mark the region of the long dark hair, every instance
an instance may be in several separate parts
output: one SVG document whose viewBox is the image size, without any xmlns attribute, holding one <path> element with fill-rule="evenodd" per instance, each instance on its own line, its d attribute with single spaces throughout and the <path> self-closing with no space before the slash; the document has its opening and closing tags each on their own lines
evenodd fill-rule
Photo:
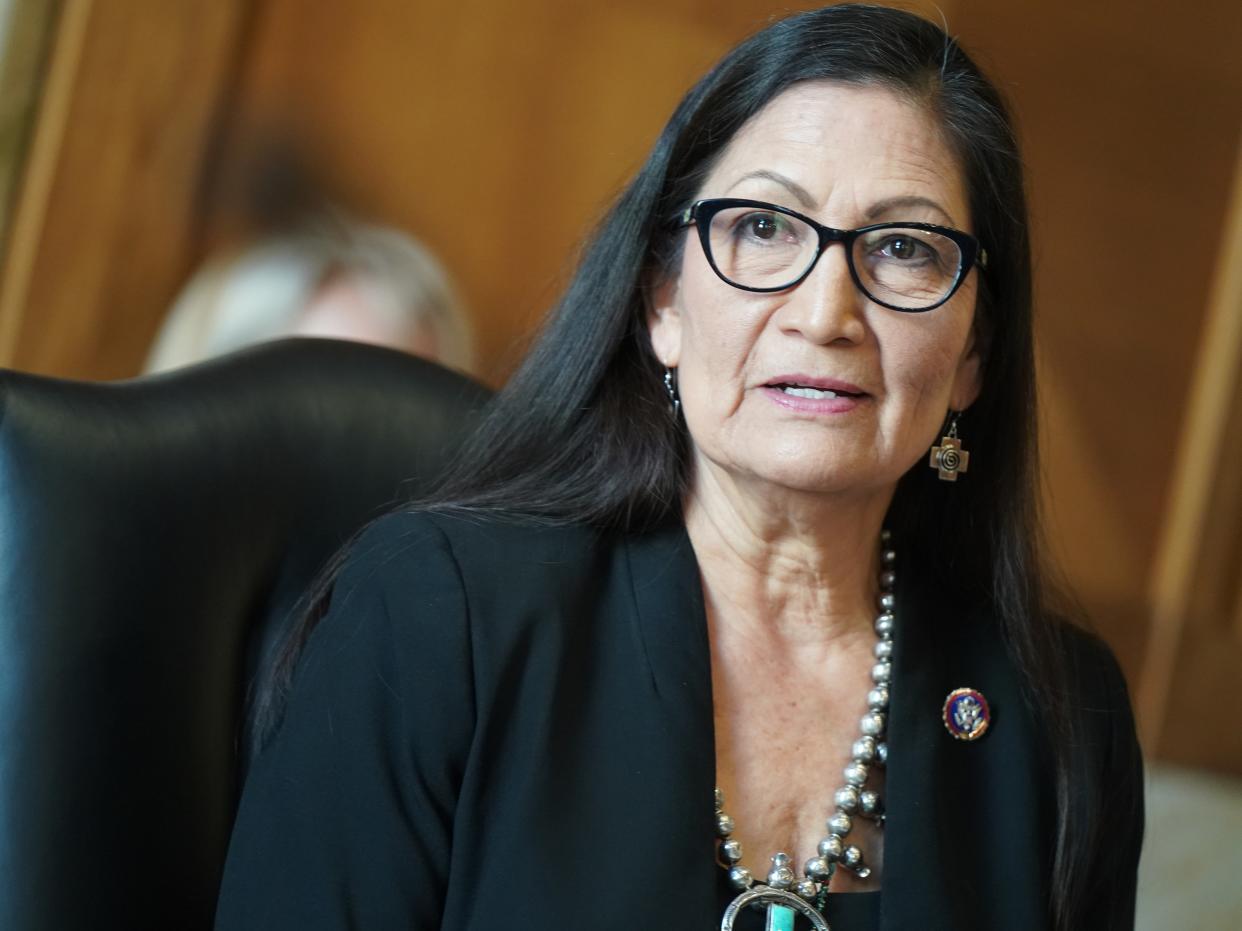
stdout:
<svg viewBox="0 0 1242 931">
<path fill-rule="evenodd" d="M 714 164 L 741 126 L 783 90 L 801 82 L 820 80 L 886 87 L 928 109 L 938 120 L 964 168 L 974 232 L 988 250 L 988 267 L 980 276 L 976 321 L 985 359 L 980 399 L 961 419 L 960 430 L 986 468 L 949 487 L 929 469 L 916 467 L 900 481 L 887 520 L 906 551 L 919 553 L 920 575 L 959 598 L 987 606 L 1002 627 L 1009 649 L 1050 727 L 1058 807 L 1051 903 L 1057 927 L 1070 927 L 1083 895 L 1080 874 L 1095 826 L 1078 822 L 1068 831 L 1073 736 L 1057 624 L 1046 609 L 1039 558 L 1031 269 L 1022 164 L 1012 123 L 1002 97 L 954 40 L 935 25 L 908 12 L 863 5 L 840 5 L 790 16 L 741 43 L 684 96 L 639 172 L 599 225 L 566 292 L 556 305 L 526 359 L 497 397 L 461 456 L 463 465 L 422 509 L 511 515 L 547 522 L 585 522 L 607 528 L 634 530 L 679 517 L 689 471 L 685 429 L 668 413 L 661 368 L 651 347 L 646 325 L 647 287 L 674 268 L 686 235 L 668 222 L 691 203 Z M 280 693 L 318 611 L 312 611 L 286 651 L 266 713 L 274 720 Z"/>
</svg>

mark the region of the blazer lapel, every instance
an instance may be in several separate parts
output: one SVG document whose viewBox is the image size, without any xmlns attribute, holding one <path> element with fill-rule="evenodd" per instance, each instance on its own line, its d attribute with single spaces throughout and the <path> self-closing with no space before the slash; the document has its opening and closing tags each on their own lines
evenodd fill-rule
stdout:
<svg viewBox="0 0 1242 931">
<path fill-rule="evenodd" d="M 650 684 L 660 711 L 663 734 L 652 736 L 665 742 L 669 778 L 656 787 L 659 796 L 649 801 L 667 807 L 670 815 L 662 845 L 669 855 L 660 858 L 676 866 L 674 876 L 655 877 L 668 900 L 661 927 L 697 927 L 703 915 L 715 912 L 717 868 L 714 861 L 715 829 L 712 801 L 715 782 L 715 757 L 710 655 L 699 568 L 684 528 L 679 525 L 628 538 L 625 546 L 635 601 L 633 633 L 650 669 Z"/>
</svg>

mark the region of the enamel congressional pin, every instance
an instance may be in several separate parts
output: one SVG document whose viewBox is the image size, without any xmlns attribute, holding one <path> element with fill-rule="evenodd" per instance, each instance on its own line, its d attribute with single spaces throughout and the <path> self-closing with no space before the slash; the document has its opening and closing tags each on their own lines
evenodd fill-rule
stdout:
<svg viewBox="0 0 1242 931">
<path fill-rule="evenodd" d="M 977 740 L 988 730 L 991 722 L 991 713 L 987 700 L 980 691 L 970 688 L 958 688 L 949 693 L 943 705 L 942 718 L 947 730 L 955 739 L 967 741 Z"/>
</svg>

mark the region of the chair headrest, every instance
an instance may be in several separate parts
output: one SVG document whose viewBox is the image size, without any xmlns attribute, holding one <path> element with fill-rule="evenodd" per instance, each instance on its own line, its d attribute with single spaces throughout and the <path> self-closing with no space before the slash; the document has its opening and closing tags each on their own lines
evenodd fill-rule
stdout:
<svg viewBox="0 0 1242 931">
<path fill-rule="evenodd" d="M 74 382 L 0 371 L 0 813 L 0 863 L 56 861 L 58 876 L 27 876 L 29 902 L 60 897 L 67 880 L 78 886 L 77 897 L 99 904 L 159 886 L 149 871 L 141 876 L 143 890 L 104 887 L 117 880 L 95 861 L 67 871 L 63 853 L 71 837 L 84 852 L 106 837 L 148 863 L 151 851 L 224 851 L 234 794 L 233 756 L 246 684 L 302 593 L 331 555 L 368 520 L 420 493 L 445 466 L 489 396 L 487 390 L 464 376 L 396 351 L 338 341 L 301 339 L 277 342 L 169 374 L 113 383 Z M 2 913 L 0 926 L 51 926 L 45 922 L 12 924 Z"/>
</svg>

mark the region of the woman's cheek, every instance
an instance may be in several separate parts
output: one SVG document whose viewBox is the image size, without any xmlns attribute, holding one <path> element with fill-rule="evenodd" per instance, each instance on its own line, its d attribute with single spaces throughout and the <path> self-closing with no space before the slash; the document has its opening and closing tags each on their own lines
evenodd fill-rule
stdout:
<svg viewBox="0 0 1242 931">
<path fill-rule="evenodd" d="M 920 394 L 936 396 L 949 391 L 956 373 L 965 343 L 965 338 L 956 333 L 945 333 L 936 338 L 906 342 L 888 358 L 887 363 L 894 366 L 897 383 Z"/>
</svg>

